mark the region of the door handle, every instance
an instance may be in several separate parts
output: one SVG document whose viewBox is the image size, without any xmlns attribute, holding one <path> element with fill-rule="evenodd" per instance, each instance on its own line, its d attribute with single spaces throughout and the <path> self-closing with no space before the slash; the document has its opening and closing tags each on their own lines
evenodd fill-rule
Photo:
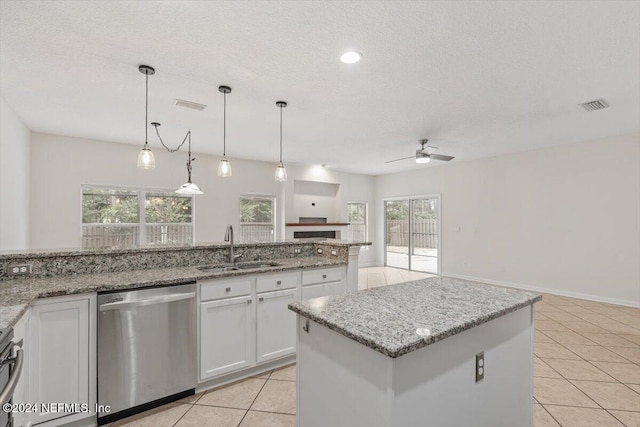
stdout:
<svg viewBox="0 0 640 427">
<path fill-rule="evenodd" d="M 2 363 L 5 364 L 14 364 L 14 368 L 10 377 L 7 383 L 4 388 L 0 393 L 0 406 L 8 402 L 12 397 L 15 389 L 17 385 L 19 379 L 21 375 L 23 363 L 24 354 L 22 348 L 16 351 L 16 356 L 7 360 Z"/>
<path fill-rule="evenodd" d="M 327 277 L 326 273 L 325 275 L 324 273 L 322 276 L 323 279 L 326 279 Z"/>
<path fill-rule="evenodd" d="M 277 285 L 281 285 L 282 283 L 281 279 L 280 281 L 279 279 L 276 283 Z"/>
<path fill-rule="evenodd" d="M 229 288 L 228 286 L 225 290 L 225 292 L 230 292 L 231 290 L 230 286 Z"/>
<path fill-rule="evenodd" d="M 251 304 L 252 302 L 252 301 L 250 298 L 248 301 L 247 299 L 247 304 Z"/>
<path fill-rule="evenodd" d="M 259 297 L 259 302 L 263 302 L 264 300 L 264 298 L 263 297 Z"/>
</svg>

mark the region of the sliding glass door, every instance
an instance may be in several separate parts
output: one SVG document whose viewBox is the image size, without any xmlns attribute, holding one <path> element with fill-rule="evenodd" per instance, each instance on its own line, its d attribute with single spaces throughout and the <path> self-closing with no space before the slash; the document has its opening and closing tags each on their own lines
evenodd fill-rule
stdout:
<svg viewBox="0 0 640 427">
<path fill-rule="evenodd" d="M 439 220 L 439 197 L 421 197 L 398 200 L 385 201 L 385 266 L 438 274 Z"/>
<path fill-rule="evenodd" d="M 395 201 L 385 201 L 385 226 L 386 230 L 385 247 L 385 265 L 391 267 L 409 269 L 409 242 L 410 238 L 409 225 L 409 200 L 399 200 Z"/>
</svg>

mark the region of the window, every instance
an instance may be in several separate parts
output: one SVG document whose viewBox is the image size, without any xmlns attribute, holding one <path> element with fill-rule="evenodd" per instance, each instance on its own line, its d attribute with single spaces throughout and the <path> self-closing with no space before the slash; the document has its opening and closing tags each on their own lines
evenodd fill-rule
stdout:
<svg viewBox="0 0 640 427">
<path fill-rule="evenodd" d="M 240 239 L 244 242 L 267 242 L 275 240 L 275 197 L 270 195 L 242 195 L 240 198 Z"/>
<path fill-rule="evenodd" d="M 176 245 L 191 244 L 193 240 L 192 196 L 183 196 L 170 192 L 163 192 L 139 190 L 88 187 L 83 187 L 82 204 L 82 248 L 122 248 L 146 245 Z"/>
<path fill-rule="evenodd" d="M 367 223 L 368 215 L 366 202 L 349 202 L 347 205 L 347 215 L 349 224 L 349 239 L 355 241 L 367 241 L 368 237 Z"/>
</svg>

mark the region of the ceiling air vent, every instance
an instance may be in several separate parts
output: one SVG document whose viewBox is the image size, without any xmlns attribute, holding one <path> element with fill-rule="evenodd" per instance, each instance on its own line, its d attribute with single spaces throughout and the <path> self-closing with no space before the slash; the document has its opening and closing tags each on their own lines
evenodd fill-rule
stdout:
<svg viewBox="0 0 640 427">
<path fill-rule="evenodd" d="M 202 110 L 206 109 L 207 105 L 197 103 L 189 101 L 177 99 L 175 99 L 173 103 L 173 105 L 177 106 L 191 109 L 199 111 L 204 111 Z"/>
<path fill-rule="evenodd" d="M 592 111 L 604 109 L 608 107 L 609 106 L 607 102 L 603 99 L 597 99 L 592 101 L 591 101 L 580 104 L 579 105 L 587 111 Z"/>
</svg>

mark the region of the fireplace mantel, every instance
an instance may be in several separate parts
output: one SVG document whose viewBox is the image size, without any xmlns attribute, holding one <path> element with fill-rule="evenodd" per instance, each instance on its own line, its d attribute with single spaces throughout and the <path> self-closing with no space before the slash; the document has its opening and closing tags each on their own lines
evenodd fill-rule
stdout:
<svg viewBox="0 0 640 427">
<path fill-rule="evenodd" d="M 299 223 L 286 223 L 285 232 L 286 238 L 290 239 L 298 237 L 295 235 L 309 234 L 303 232 L 312 232 L 316 231 L 321 232 L 330 231 L 328 232 L 335 231 L 335 239 L 346 239 L 349 226 L 349 223 L 328 223 L 324 222 L 320 223 Z"/>
<path fill-rule="evenodd" d="M 305 227 L 309 226 L 318 227 L 325 227 L 348 226 L 351 224 L 349 223 L 325 223 L 327 222 L 319 223 L 303 223 L 297 222 L 299 223 L 286 223 L 285 225 L 288 227 Z"/>
</svg>

